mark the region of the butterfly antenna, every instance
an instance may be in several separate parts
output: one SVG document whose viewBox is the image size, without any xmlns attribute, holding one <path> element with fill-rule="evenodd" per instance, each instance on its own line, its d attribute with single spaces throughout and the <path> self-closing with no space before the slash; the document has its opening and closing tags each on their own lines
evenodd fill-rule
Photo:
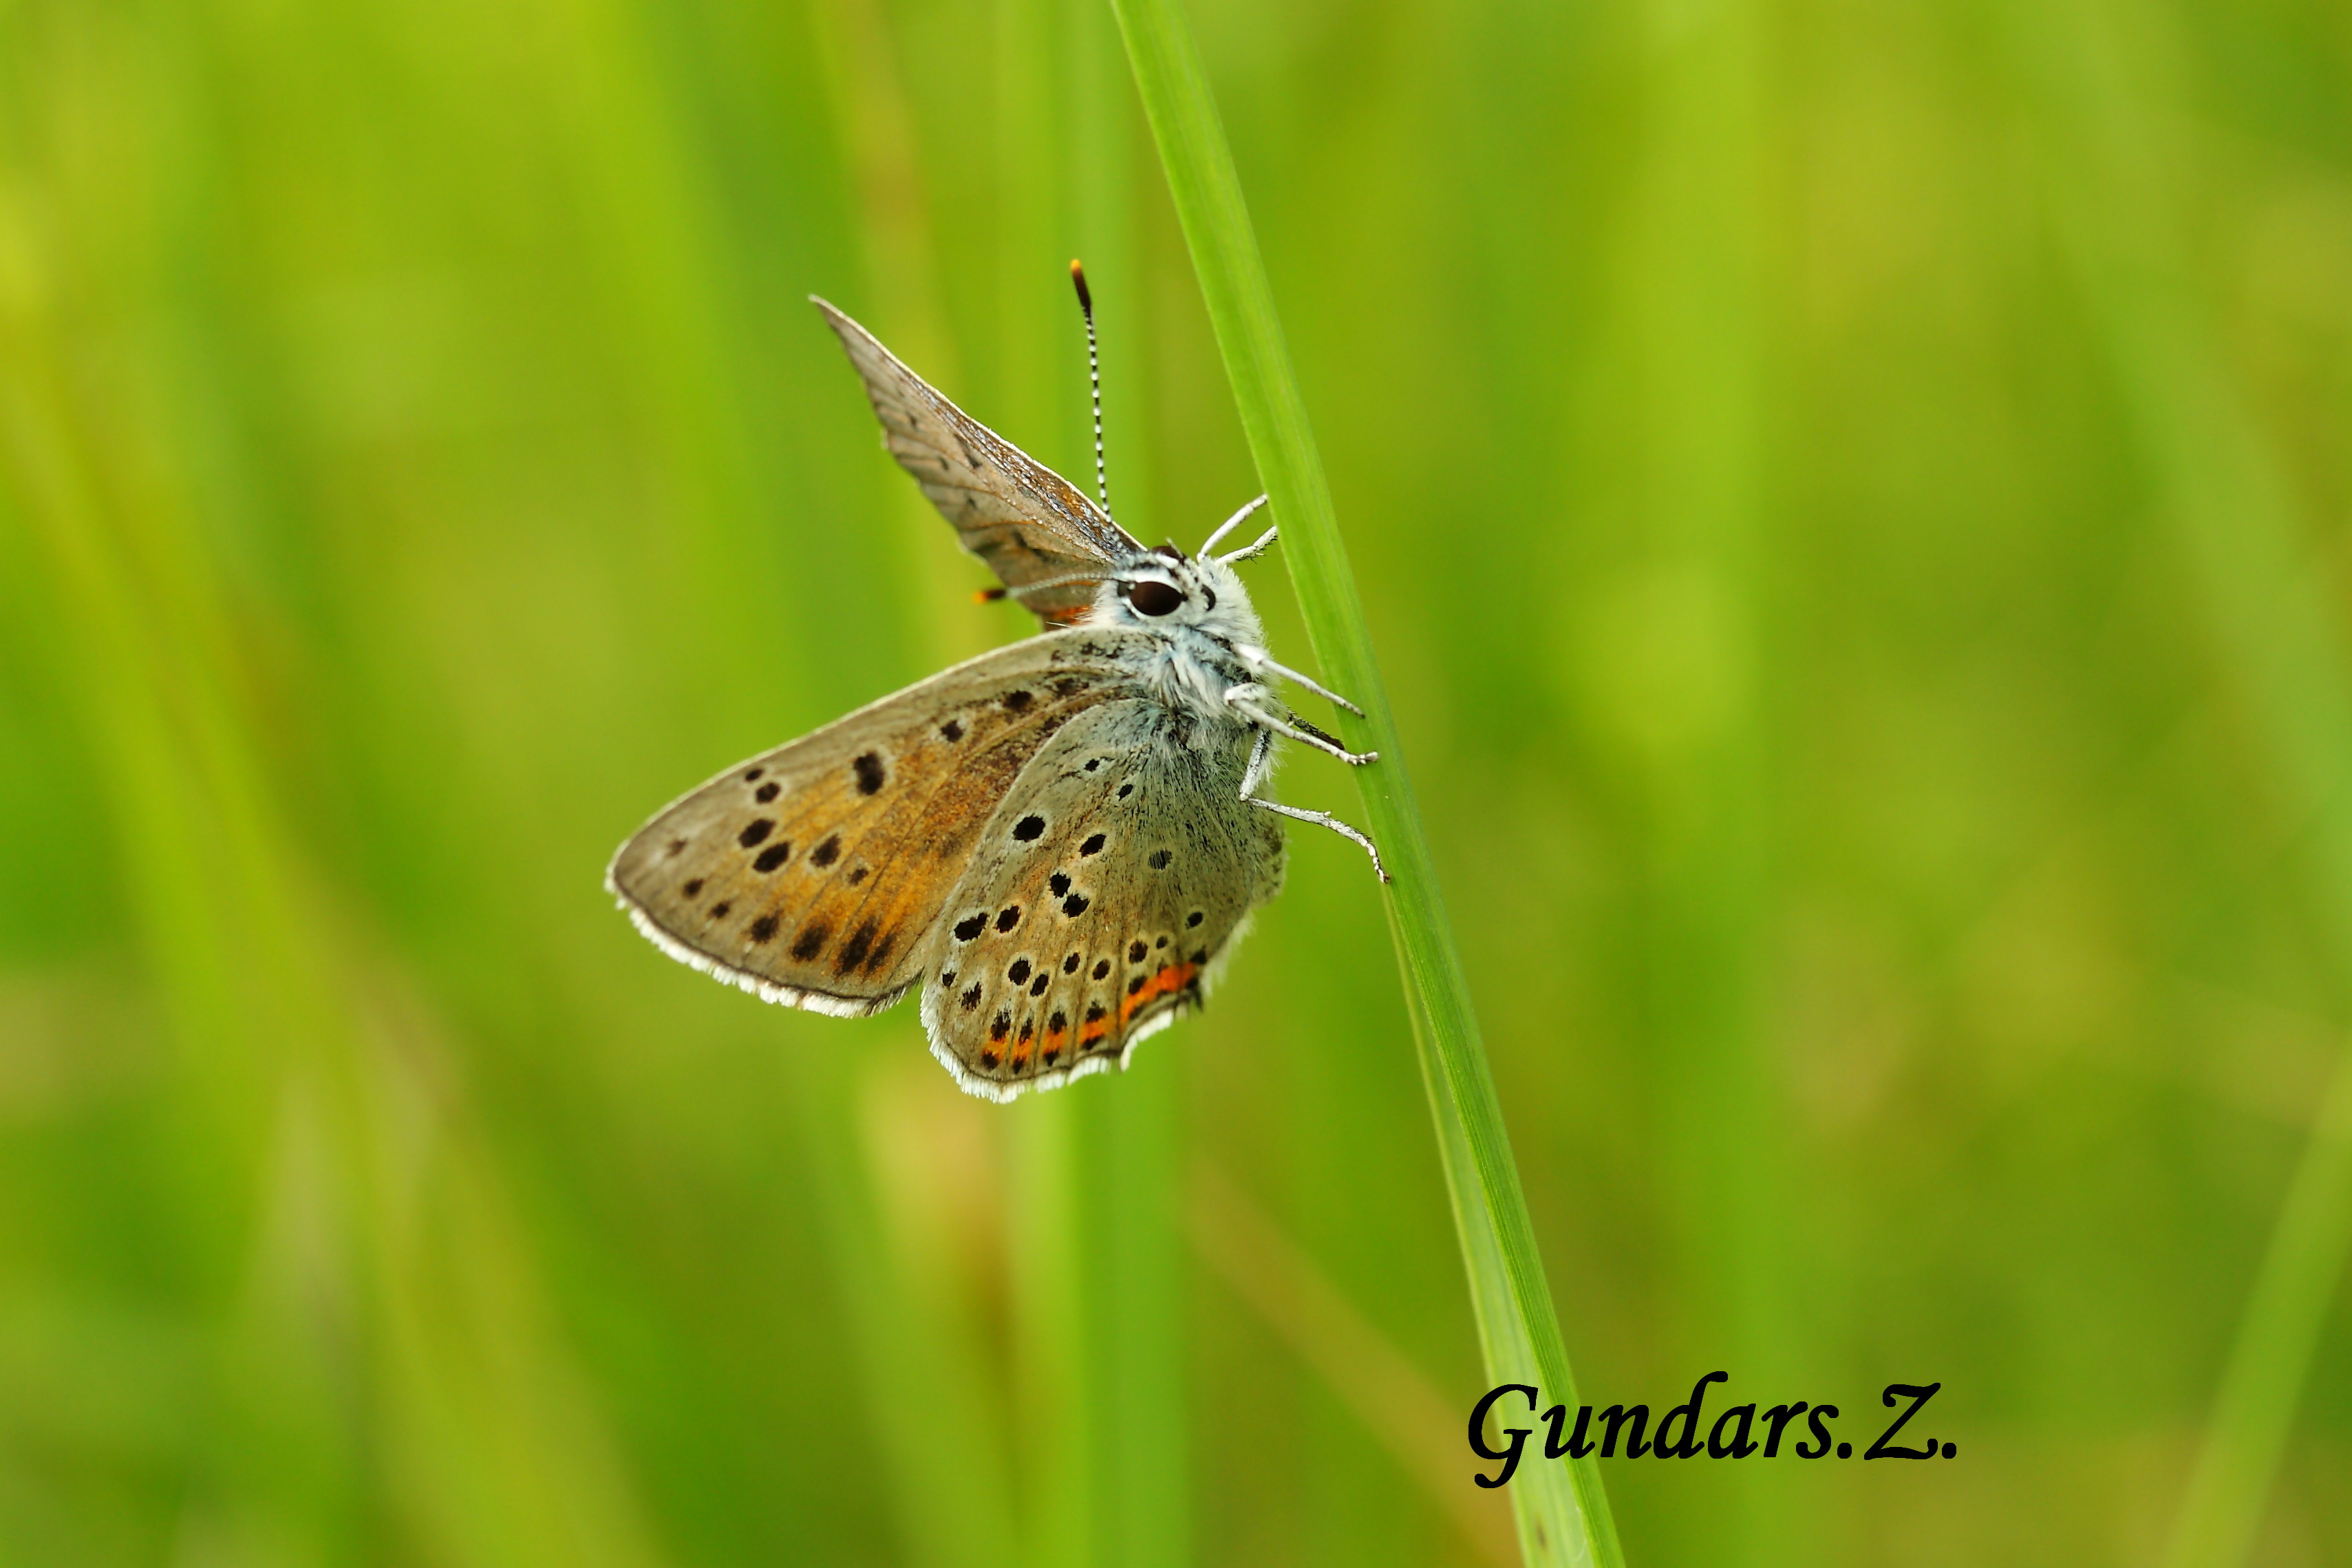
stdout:
<svg viewBox="0 0 2352 1568">
<path fill-rule="evenodd" d="M 1109 515 L 1103 431 L 1102 402 L 1097 339 L 1090 292 L 1080 261 L 1075 257 L 1070 264 L 1071 276 L 1085 322 L 1087 340 L 1096 465 L 1099 501 L 1105 515 Z"/>
</svg>

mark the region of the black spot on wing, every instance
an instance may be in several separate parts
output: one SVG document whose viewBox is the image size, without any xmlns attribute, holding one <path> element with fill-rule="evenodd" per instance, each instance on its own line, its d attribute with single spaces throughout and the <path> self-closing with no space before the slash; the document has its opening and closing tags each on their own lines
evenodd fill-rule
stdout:
<svg viewBox="0 0 2352 1568">
<path fill-rule="evenodd" d="M 753 862 L 753 870 L 762 873 L 772 873 L 782 865 L 789 857 L 791 849 L 790 841 L 780 841 L 764 848 Z"/>
<path fill-rule="evenodd" d="M 749 928 L 750 938 L 756 944 L 763 944 L 772 939 L 776 934 L 780 924 L 777 916 L 772 914 L 761 915 L 753 921 Z"/>
<path fill-rule="evenodd" d="M 775 800 L 781 791 L 781 783 L 772 780 L 758 788 L 754 792 L 754 799 L 761 803 L 767 803 Z"/>
<path fill-rule="evenodd" d="M 950 720 L 940 727 L 940 734 L 950 743 L 960 741 L 965 732 L 960 721 Z"/>
<path fill-rule="evenodd" d="M 1105 846 L 1106 837 L 1103 833 L 1097 832 L 1091 835 L 1081 843 L 1079 851 L 1080 855 L 1090 857 L 1100 852 Z"/>
<path fill-rule="evenodd" d="M 754 848 L 765 841 L 772 831 L 776 824 L 772 819 L 760 818 L 744 826 L 739 834 L 739 844 L 745 849 Z"/>
<path fill-rule="evenodd" d="M 806 961 L 813 959 L 822 949 L 830 934 L 828 926 L 817 922 L 803 929 L 791 949 L 792 956 L 798 960 Z"/>
<path fill-rule="evenodd" d="M 838 833 L 828 835 L 810 854 L 810 863 L 820 868 L 831 866 L 839 857 L 840 848 Z"/>
<path fill-rule="evenodd" d="M 1044 817 L 1033 813 L 1024 817 L 1016 823 L 1012 831 L 1013 839 L 1025 842 L 1034 841 L 1044 833 L 1046 825 Z"/>
<path fill-rule="evenodd" d="M 858 790 L 862 794 L 870 796 L 879 791 L 887 781 L 887 774 L 881 757 L 877 752 L 866 752 L 853 759 L 852 767 Z"/>
<path fill-rule="evenodd" d="M 1149 856 L 1147 863 L 1152 870 L 1162 870 L 1168 866 L 1172 857 L 1170 850 L 1164 848 L 1155 851 Z"/>
<path fill-rule="evenodd" d="M 1021 908 L 1018 904 L 1007 905 L 998 915 L 995 922 L 995 929 L 1000 933 L 1009 933 L 1020 923 Z"/>
<path fill-rule="evenodd" d="M 870 920 L 861 925 L 844 944 L 835 961 L 836 974 L 845 974 L 866 960 L 872 947 L 877 933 L 877 924 Z"/>
<path fill-rule="evenodd" d="M 986 912 L 982 912 L 958 923 L 953 928 L 953 934 L 958 941 L 969 942 L 978 936 L 986 926 L 988 918 Z"/>
</svg>

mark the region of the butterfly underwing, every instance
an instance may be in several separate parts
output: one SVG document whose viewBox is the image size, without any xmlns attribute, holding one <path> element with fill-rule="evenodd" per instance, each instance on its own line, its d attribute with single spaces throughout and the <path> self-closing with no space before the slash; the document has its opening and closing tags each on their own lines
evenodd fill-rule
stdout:
<svg viewBox="0 0 2352 1568">
<path fill-rule="evenodd" d="M 1140 547 L 1095 502 L 956 408 L 845 316 L 817 301 L 865 381 L 889 449 L 1009 591 L 1039 613 L 1045 631 L 951 668 L 720 774 L 657 813 L 614 854 L 605 883 L 644 934 L 674 957 L 771 1000 L 841 1016 L 877 1012 L 915 988 L 934 1053 L 966 1091 L 1000 1101 L 1127 1061 L 1136 1042 L 1199 1004 L 1252 912 L 1281 886 L 1284 817 L 1330 826 L 1372 852 L 1369 840 L 1330 817 L 1276 803 L 1265 793 L 1277 737 L 1298 740 L 1352 763 L 1369 762 L 1288 710 L 1268 682 L 1312 683 L 1272 662 L 1234 563 L 1266 548 L 1274 534 L 1220 559 L 1209 551 L 1259 503 L 1238 512 L 1195 557 Z"/>
</svg>

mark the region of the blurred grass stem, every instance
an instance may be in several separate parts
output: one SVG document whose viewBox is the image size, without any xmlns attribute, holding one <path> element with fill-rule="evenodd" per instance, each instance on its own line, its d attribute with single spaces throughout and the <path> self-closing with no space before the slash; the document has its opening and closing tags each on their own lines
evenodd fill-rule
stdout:
<svg viewBox="0 0 2352 1568">
<path fill-rule="evenodd" d="M 2273 765 L 2287 818 L 2305 824 L 2310 890 L 2340 981 L 2352 971 L 2352 632 L 2304 540 L 2307 530 L 2283 466 L 2236 384 L 2199 288 L 2177 188 L 2185 106 L 2195 99 L 2174 72 L 2189 55 L 2153 14 L 2088 3 L 2063 10 L 2021 5 L 2011 14 L 2025 69 L 2052 127 L 2060 235 L 2098 323 L 2163 506 L 2204 598 L 2229 682 L 2242 692 Z M 2207 1437 L 2167 1555 L 2168 1568 L 2235 1568 L 2252 1545 L 2352 1236 L 2352 1053 L 2346 1054 L 2289 1186 L 2223 1373 Z"/>
<path fill-rule="evenodd" d="M 1363 706 L 1364 716 L 1338 716 L 1350 748 L 1379 750 L 1382 762 L 1356 771 L 1370 831 L 1395 875 L 1386 901 L 1490 1379 L 1536 1383 L 1545 1402 L 1578 1403 L 1576 1390 L 1461 967 L 1329 494 L 1224 134 L 1194 42 L 1176 0 L 1114 0 L 1128 52 L 1255 460 L 1271 502 L 1306 626 L 1326 680 Z M 1596 1466 L 1589 1459 L 1526 1466 L 1511 1492 L 1528 1563 L 1617 1564 L 1622 1560 Z"/>
<path fill-rule="evenodd" d="M 2166 1560 L 2166 1568 L 2223 1568 L 2245 1562 L 2258 1530 L 2299 1397 L 2352 1242 L 2352 1053 L 2340 1063 L 2280 1213 L 2217 1393 L 2207 1433 Z"/>
</svg>

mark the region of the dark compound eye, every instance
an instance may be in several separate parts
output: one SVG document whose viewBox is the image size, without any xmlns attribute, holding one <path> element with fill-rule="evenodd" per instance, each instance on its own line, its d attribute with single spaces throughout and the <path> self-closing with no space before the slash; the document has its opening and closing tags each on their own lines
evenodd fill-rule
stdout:
<svg viewBox="0 0 2352 1568">
<path fill-rule="evenodd" d="M 1128 591 L 1129 601 L 1138 612 L 1151 617 L 1164 616 L 1177 610 L 1184 601 L 1185 595 L 1171 585 L 1157 580 L 1142 580 L 1131 584 Z"/>
</svg>

